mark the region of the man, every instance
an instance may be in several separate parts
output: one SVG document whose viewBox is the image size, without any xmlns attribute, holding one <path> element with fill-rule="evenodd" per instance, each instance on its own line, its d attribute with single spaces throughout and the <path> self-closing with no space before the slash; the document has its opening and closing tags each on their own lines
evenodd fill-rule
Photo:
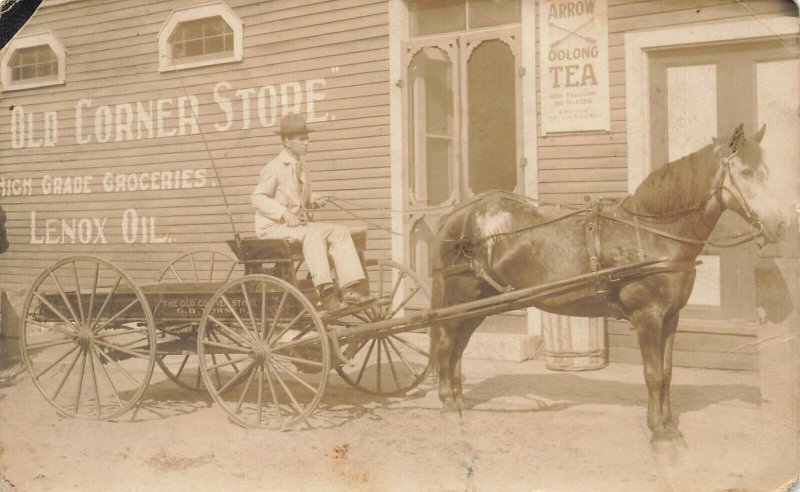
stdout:
<svg viewBox="0 0 800 492">
<path fill-rule="evenodd" d="M 309 177 L 304 170 L 302 158 L 307 152 L 310 132 L 302 115 L 293 113 L 282 117 L 278 132 L 285 148 L 262 169 L 257 187 L 251 198 L 255 211 L 255 231 L 258 238 L 295 239 L 302 241 L 304 257 L 314 284 L 318 290 L 324 311 L 330 311 L 343 308 L 348 304 L 365 303 L 370 298 L 358 292 L 357 285 L 365 279 L 364 272 L 348 229 L 338 224 L 310 222 L 306 209 L 323 207 L 327 202 L 327 198 L 311 193 Z M 336 293 L 331 275 L 328 254 L 333 258 L 341 291 L 341 299 Z"/>
</svg>

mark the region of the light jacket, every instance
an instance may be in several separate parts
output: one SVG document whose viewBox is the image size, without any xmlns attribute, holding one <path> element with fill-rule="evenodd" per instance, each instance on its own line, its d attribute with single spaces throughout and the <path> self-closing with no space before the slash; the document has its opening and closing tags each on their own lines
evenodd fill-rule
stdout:
<svg viewBox="0 0 800 492">
<path fill-rule="evenodd" d="M 301 162 L 294 158 L 285 148 L 260 171 L 259 183 L 251 197 L 251 202 L 255 209 L 255 231 L 257 235 L 261 231 L 274 225 L 284 222 L 283 215 L 287 209 L 299 217 L 304 217 L 306 209 L 315 208 L 314 203 L 316 196 L 311 190 L 310 182 Z"/>
</svg>

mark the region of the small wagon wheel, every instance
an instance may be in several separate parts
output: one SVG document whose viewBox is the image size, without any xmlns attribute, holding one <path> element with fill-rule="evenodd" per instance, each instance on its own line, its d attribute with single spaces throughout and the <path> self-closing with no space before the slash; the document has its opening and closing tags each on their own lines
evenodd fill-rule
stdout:
<svg viewBox="0 0 800 492">
<path fill-rule="evenodd" d="M 200 323 L 197 348 L 202 376 L 207 389 L 214 399 L 230 416 L 234 421 L 244 426 L 283 430 L 300 424 L 313 412 L 322 397 L 331 365 L 328 341 L 323 323 L 311 302 L 298 289 L 282 279 L 266 275 L 250 275 L 228 282 L 211 297 L 203 313 Z"/>
<path fill-rule="evenodd" d="M 42 272 L 32 285 L 26 297 L 20 320 L 20 346 L 23 359 L 37 389 L 62 414 L 74 417 L 107 420 L 125 413 L 139 400 L 151 377 L 156 359 L 156 339 L 153 316 L 144 293 L 122 270 L 104 259 L 92 256 L 75 256 L 62 259 Z"/>
<path fill-rule="evenodd" d="M 388 395 L 403 394 L 417 386 L 425 379 L 430 367 L 430 330 L 426 328 L 403 333 L 381 334 L 359 338 L 342 343 L 344 355 L 356 363 L 352 366 L 336 367 L 338 374 L 349 384 L 371 394 Z M 404 265 L 388 260 L 371 260 L 366 262 L 366 270 L 372 294 L 378 297 L 377 303 L 360 312 L 348 317 L 330 322 L 334 326 L 356 326 L 401 316 L 405 312 L 430 308 L 430 288 L 417 274 Z"/>
<path fill-rule="evenodd" d="M 182 254 L 171 261 L 159 274 L 157 281 L 169 283 L 225 282 L 244 273 L 244 269 L 232 254 L 211 250 L 201 249 Z M 199 370 L 199 364 L 194 349 L 199 319 L 168 323 L 159 320 L 157 327 L 160 336 L 164 338 L 163 342 L 193 342 L 186 344 L 189 349 L 173 353 L 159 353 L 156 362 L 167 377 L 180 386 L 197 391 L 205 390 Z"/>
</svg>

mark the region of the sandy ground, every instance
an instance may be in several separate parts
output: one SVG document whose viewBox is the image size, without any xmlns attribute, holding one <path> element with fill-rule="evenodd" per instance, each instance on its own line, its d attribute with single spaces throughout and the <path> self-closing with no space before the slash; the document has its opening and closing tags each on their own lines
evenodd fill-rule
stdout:
<svg viewBox="0 0 800 492">
<path fill-rule="evenodd" d="M 685 438 L 683 443 L 653 446 L 645 424 L 646 396 L 640 366 L 615 364 L 596 372 L 562 373 L 547 370 L 542 360 L 513 363 L 465 360 L 465 396 L 470 407 L 461 424 L 440 416 L 437 394 L 430 380 L 405 398 L 378 398 L 355 392 L 333 374 L 313 429 L 285 432 L 246 430 L 230 423 L 208 395 L 179 388 L 156 371 L 142 407 L 113 423 L 60 418 L 34 387 L 26 373 L 6 360 L 0 375 L 0 469 L 4 491 L 132 491 L 307 490 L 360 491 L 507 491 L 761 491 L 784 490 L 797 474 L 798 446 L 795 426 L 772 418 L 761 410 L 757 374 L 723 371 L 676 369 L 673 382 L 673 401 Z"/>
</svg>

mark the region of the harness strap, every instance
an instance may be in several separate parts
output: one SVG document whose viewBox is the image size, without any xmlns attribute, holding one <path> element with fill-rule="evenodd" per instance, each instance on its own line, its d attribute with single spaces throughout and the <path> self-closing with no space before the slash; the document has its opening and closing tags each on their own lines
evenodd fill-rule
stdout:
<svg viewBox="0 0 800 492">
<path fill-rule="evenodd" d="M 634 216 L 634 223 L 637 245 L 637 255 L 640 261 L 645 261 L 645 254 L 643 248 L 641 237 L 640 226 L 638 221 L 638 217 Z"/>
</svg>

